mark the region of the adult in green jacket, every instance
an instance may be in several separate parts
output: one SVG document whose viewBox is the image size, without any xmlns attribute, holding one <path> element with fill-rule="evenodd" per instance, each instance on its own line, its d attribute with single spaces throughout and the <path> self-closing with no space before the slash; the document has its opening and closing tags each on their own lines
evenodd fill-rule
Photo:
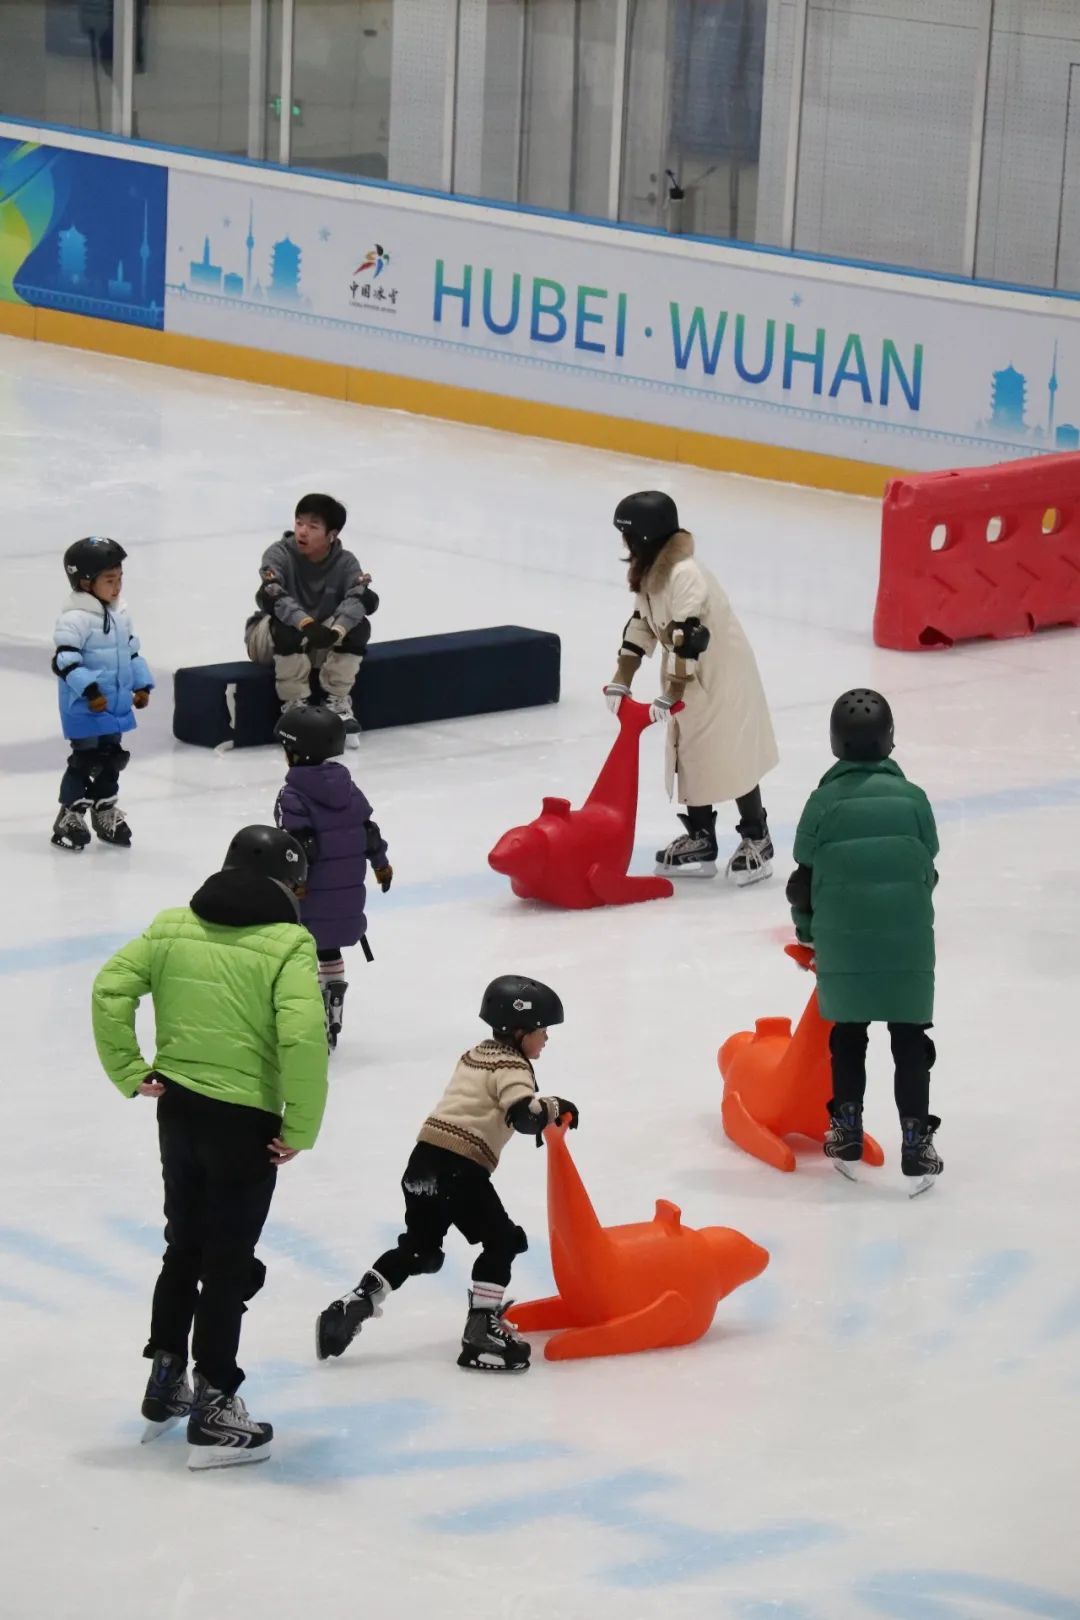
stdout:
<svg viewBox="0 0 1080 1620">
<path fill-rule="evenodd" d="M 797 865 L 786 890 L 799 940 L 814 945 L 820 1012 L 835 1025 L 830 1034 L 833 1086 L 826 1154 L 845 1161 L 861 1158 L 868 1025 L 876 1020 L 888 1023 L 895 1065 L 895 1098 L 902 1125 L 902 1167 L 908 1175 L 937 1174 L 942 1166 L 930 1139 L 941 1121 L 929 1115 L 929 1079 L 935 1053 L 927 1031 L 933 1022 L 935 961 L 933 891 L 938 877 L 933 863 L 939 848 L 933 813 L 923 789 L 908 781 L 891 756 L 895 730 L 888 702 L 876 692 L 860 689 L 845 693 L 834 706 L 831 719 L 831 746 L 839 762 L 826 773 L 803 809 L 793 849 Z"/>
<path fill-rule="evenodd" d="M 196 892 L 189 906 L 161 912 L 140 937 L 122 948 L 100 970 L 93 988 L 93 1027 L 98 1053 L 107 1074 L 123 1095 L 156 1097 L 165 1196 L 166 1250 L 154 1297 L 146 1356 L 154 1362 L 142 1407 L 150 1439 L 187 1415 L 190 1467 L 206 1467 L 267 1457 L 272 1426 L 251 1420 L 236 1392 L 244 1376 L 236 1361 L 244 1305 L 263 1284 L 266 1270 L 254 1254 L 274 1191 L 277 1168 L 316 1142 L 328 1088 L 325 1018 L 312 937 L 300 924 L 296 893 L 306 879 L 306 855 L 296 839 L 275 827 L 248 827 L 232 841 L 223 867 Z M 154 999 L 156 1051 L 152 1066 L 141 1054 L 135 1032 L 136 1008 L 147 993 Z M 194 1395 L 187 1378 L 189 1334 L 194 1358 Z"/>
</svg>

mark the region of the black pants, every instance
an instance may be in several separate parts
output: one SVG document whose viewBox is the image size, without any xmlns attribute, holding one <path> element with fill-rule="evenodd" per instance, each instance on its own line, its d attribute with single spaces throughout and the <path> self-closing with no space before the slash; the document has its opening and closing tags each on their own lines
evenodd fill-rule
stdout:
<svg viewBox="0 0 1080 1620">
<path fill-rule="evenodd" d="M 119 772 L 127 765 L 130 755 L 121 745 L 121 733 L 69 740 L 71 751 L 60 787 L 59 800 L 62 806 L 115 799 L 119 790 Z"/>
<path fill-rule="evenodd" d="M 186 1359 L 191 1331 L 194 1367 L 213 1386 L 231 1395 L 245 1377 L 236 1360 L 244 1305 L 263 1285 L 266 1270 L 253 1254 L 268 1213 L 277 1177 L 266 1146 L 280 1131 L 281 1119 L 273 1113 L 218 1101 L 169 1082 L 157 1106 L 164 1189 L 166 1254 L 154 1293 L 149 1341 L 144 1354 L 165 1349 Z"/>
<path fill-rule="evenodd" d="M 936 1059 L 935 1045 L 926 1031 L 932 1026 L 907 1023 L 890 1023 L 888 1027 L 895 1067 L 894 1095 L 899 1116 L 924 1120 L 928 1117 L 930 1071 Z M 865 1023 L 836 1023 L 830 1034 L 830 1045 L 834 1103 L 852 1102 L 862 1106 L 866 1082 L 866 1056 L 869 1026 Z"/>
<path fill-rule="evenodd" d="M 762 840 L 768 836 L 767 815 L 762 802 L 760 787 L 756 786 L 747 794 L 737 797 L 736 802 L 739 818 L 736 829 L 740 837 L 755 840 Z M 711 834 L 713 826 L 713 806 L 687 806 L 687 815 L 692 827 Z"/>
<path fill-rule="evenodd" d="M 504 1287 L 509 1283 L 513 1258 L 527 1249 L 525 1231 L 512 1223 L 486 1170 L 454 1152 L 420 1142 L 412 1152 L 401 1182 L 406 1204 L 406 1231 L 399 1236 L 397 1246 L 383 1254 L 372 1266 L 395 1291 L 409 1276 L 439 1271 L 443 1262 L 442 1244 L 450 1227 L 455 1227 L 469 1243 L 482 1245 L 472 1270 L 472 1280 Z"/>
</svg>

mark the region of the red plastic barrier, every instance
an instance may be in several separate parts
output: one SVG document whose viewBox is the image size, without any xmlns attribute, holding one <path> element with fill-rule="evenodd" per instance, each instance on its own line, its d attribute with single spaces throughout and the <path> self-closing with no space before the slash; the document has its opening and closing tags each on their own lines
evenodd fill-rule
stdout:
<svg viewBox="0 0 1080 1620">
<path fill-rule="evenodd" d="M 901 650 L 944 648 L 962 639 L 1020 637 L 1050 626 L 1080 624 L 1080 454 L 1059 454 L 980 468 L 948 471 L 891 480 L 883 501 L 879 588 L 874 619 L 874 640 L 880 646 Z"/>
</svg>

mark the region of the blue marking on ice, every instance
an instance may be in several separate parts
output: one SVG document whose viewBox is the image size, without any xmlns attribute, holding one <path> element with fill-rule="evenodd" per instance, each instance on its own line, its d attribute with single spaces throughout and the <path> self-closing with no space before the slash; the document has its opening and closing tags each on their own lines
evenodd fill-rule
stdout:
<svg viewBox="0 0 1080 1620">
<path fill-rule="evenodd" d="M 117 1276 L 80 1249 L 25 1229 L 3 1226 L 0 1230 L 0 1250 L 35 1265 L 92 1281 L 98 1285 L 119 1292 L 132 1292 L 132 1282 Z"/>
</svg>

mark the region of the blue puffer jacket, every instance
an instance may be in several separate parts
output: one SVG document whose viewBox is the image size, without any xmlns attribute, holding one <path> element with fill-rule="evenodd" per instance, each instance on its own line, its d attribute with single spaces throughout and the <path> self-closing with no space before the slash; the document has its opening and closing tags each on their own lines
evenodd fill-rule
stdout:
<svg viewBox="0 0 1080 1620">
<path fill-rule="evenodd" d="M 300 901 L 301 922 L 310 930 L 319 951 L 355 945 L 366 933 L 366 874 L 369 861 L 376 870 L 387 864 L 388 851 L 368 802 L 345 766 L 331 760 L 318 764 L 293 766 L 289 769 L 275 807 L 275 822 L 308 843 L 310 863 L 306 894 Z"/>
<path fill-rule="evenodd" d="M 138 639 L 133 633 L 129 614 L 122 602 L 110 607 L 88 592 L 73 592 L 55 624 L 53 637 L 56 650 L 52 666 L 58 677 L 58 695 L 63 734 L 69 740 L 127 732 L 135 727 L 132 699 L 134 691 L 154 688 L 152 675 L 140 652 Z M 84 693 L 94 682 L 108 701 L 105 711 L 92 712 Z"/>
</svg>

